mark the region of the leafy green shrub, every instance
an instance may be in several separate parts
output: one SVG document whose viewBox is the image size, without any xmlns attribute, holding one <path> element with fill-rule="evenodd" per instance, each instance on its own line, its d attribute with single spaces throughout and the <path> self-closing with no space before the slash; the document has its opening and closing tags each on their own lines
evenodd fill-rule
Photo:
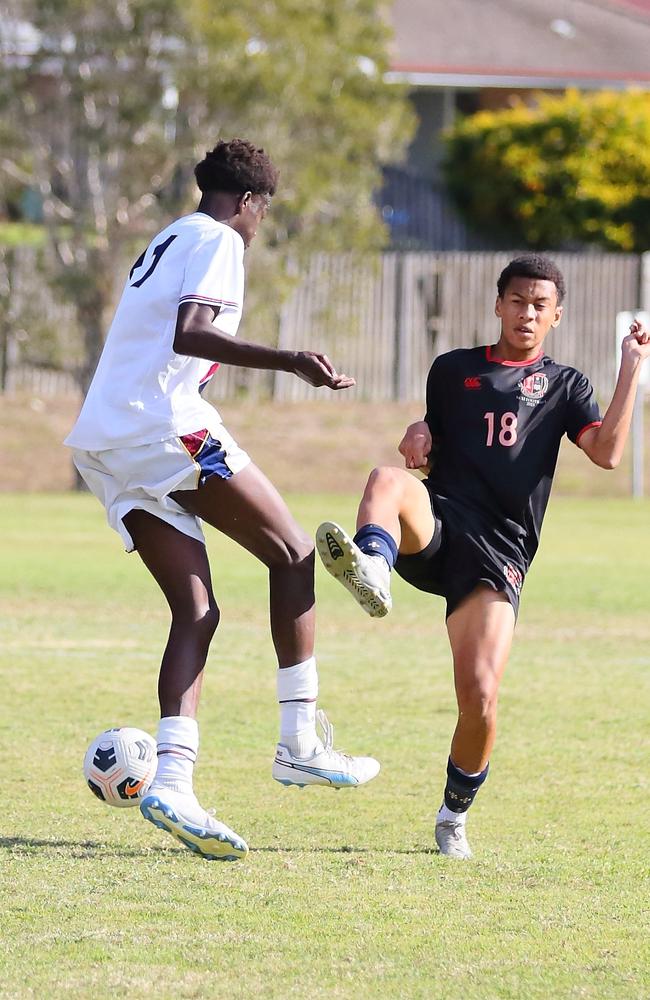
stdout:
<svg viewBox="0 0 650 1000">
<path fill-rule="evenodd" d="M 609 250 L 640 251 L 650 249 L 650 92 L 603 92 L 585 95 L 571 90 L 562 96 L 540 95 L 534 107 L 523 105 L 494 112 L 482 112 L 461 120 L 446 133 L 447 151 L 445 169 L 449 190 L 472 227 L 533 247 L 557 248 L 593 244 Z"/>
</svg>

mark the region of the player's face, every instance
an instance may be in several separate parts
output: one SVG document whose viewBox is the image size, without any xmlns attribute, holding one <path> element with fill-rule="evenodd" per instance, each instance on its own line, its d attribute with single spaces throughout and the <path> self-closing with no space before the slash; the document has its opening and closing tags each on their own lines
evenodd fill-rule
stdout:
<svg viewBox="0 0 650 1000">
<path fill-rule="evenodd" d="M 250 246 L 257 233 L 257 229 L 265 217 L 270 206 L 270 198 L 266 195 L 247 192 L 241 199 L 239 203 L 239 209 L 236 228 L 242 237 L 246 247 Z"/>
<path fill-rule="evenodd" d="M 501 320 L 501 335 L 499 343 L 499 354 L 506 360 L 524 360 L 538 354 L 544 339 L 551 329 L 558 326 L 562 313 L 562 307 L 557 304 L 557 291 L 554 281 L 522 277 L 513 277 L 509 282 L 502 297 L 497 298 L 495 309 L 496 314 Z"/>
</svg>

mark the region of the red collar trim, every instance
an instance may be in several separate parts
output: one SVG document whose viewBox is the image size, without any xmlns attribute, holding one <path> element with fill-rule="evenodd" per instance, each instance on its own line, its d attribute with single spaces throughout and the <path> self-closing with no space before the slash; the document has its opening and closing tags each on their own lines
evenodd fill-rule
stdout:
<svg viewBox="0 0 650 1000">
<path fill-rule="evenodd" d="M 492 353 L 493 347 L 489 345 L 486 348 L 486 359 L 490 362 L 510 367 L 525 367 L 537 362 L 543 357 L 543 349 L 536 357 L 523 361 L 510 361 L 494 357 Z"/>
</svg>

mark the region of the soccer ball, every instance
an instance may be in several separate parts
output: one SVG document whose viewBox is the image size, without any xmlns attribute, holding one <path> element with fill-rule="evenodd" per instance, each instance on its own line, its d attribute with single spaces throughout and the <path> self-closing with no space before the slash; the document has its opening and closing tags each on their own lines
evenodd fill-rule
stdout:
<svg viewBox="0 0 650 1000">
<path fill-rule="evenodd" d="M 155 740 L 147 733 L 135 727 L 120 727 L 108 730 L 98 735 L 91 743 L 86 752 L 83 765 L 83 773 L 91 791 L 106 804 L 117 807 L 129 807 L 137 804 L 140 797 L 144 795 L 152 782 L 157 768 L 157 749 Z"/>
</svg>

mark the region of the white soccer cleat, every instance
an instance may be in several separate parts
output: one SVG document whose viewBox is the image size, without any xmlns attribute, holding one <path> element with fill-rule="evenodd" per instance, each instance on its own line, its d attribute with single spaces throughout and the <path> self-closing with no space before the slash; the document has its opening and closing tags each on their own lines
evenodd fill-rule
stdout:
<svg viewBox="0 0 650 1000">
<path fill-rule="evenodd" d="M 319 527 L 316 534 L 316 545 L 323 564 L 333 577 L 342 583 L 371 617 L 383 617 L 388 614 L 392 607 L 392 598 L 390 592 L 390 568 L 383 556 L 371 556 L 362 552 L 355 543 L 340 526 L 332 522 L 324 522 Z"/>
<path fill-rule="evenodd" d="M 161 785 L 152 785 L 143 798 L 139 808 L 143 817 L 158 827 L 168 832 L 190 850 L 209 860 L 235 861 L 245 856 L 249 850 L 246 842 L 227 826 L 216 819 L 213 810 L 207 811 L 202 808 L 194 795 L 171 790 Z"/>
<path fill-rule="evenodd" d="M 381 768 L 379 762 L 371 757 L 354 757 L 332 749 L 334 731 L 323 710 L 318 710 L 317 719 L 323 729 L 324 741 L 318 745 L 314 754 L 306 758 L 294 757 L 286 746 L 278 743 L 272 769 L 272 775 L 275 780 L 287 786 L 323 785 L 335 788 L 354 787 L 366 783 L 376 776 Z"/>
<path fill-rule="evenodd" d="M 473 856 L 467 840 L 465 826 L 465 821 L 437 821 L 435 828 L 435 838 L 441 855 L 457 859 L 468 860 Z"/>
</svg>

